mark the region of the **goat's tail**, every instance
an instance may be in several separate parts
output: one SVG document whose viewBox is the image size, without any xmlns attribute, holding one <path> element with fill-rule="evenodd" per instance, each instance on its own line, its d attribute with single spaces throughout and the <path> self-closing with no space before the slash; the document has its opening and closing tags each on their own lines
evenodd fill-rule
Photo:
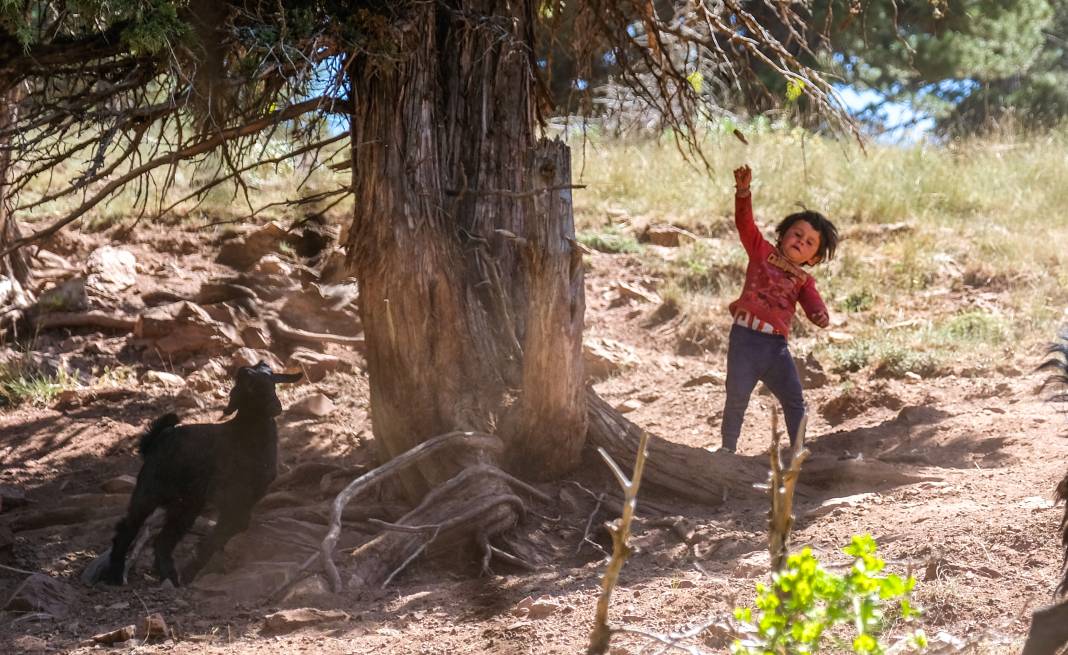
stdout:
<svg viewBox="0 0 1068 655">
<path fill-rule="evenodd" d="M 147 456 L 158 444 L 160 435 L 168 429 L 177 425 L 181 419 L 174 413 L 168 413 L 158 418 L 153 422 L 148 431 L 141 439 L 138 447 L 139 453 L 143 456 Z"/>
</svg>

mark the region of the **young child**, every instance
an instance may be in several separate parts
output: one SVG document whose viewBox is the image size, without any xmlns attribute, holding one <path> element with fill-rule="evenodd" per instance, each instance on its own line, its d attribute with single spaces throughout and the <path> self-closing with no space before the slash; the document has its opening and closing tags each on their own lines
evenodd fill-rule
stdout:
<svg viewBox="0 0 1068 655">
<path fill-rule="evenodd" d="M 787 343 L 796 303 L 800 302 L 808 318 L 819 327 L 827 327 L 830 318 L 811 275 L 802 269 L 833 257 L 838 241 L 837 228 L 826 218 L 813 210 L 790 214 L 776 227 L 778 242 L 774 247 L 762 236 L 754 221 L 749 187 L 752 175 L 750 168 L 745 165 L 734 171 L 736 187 L 735 202 L 735 220 L 740 239 L 749 257 L 742 295 L 728 307 L 734 319 L 729 338 L 725 404 L 721 426 L 722 450 L 733 453 L 736 448 L 750 396 L 757 382 L 762 381 L 781 403 L 791 444 L 795 443 L 799 427 L 806 410 L 799 376 Z"/>
</svg>

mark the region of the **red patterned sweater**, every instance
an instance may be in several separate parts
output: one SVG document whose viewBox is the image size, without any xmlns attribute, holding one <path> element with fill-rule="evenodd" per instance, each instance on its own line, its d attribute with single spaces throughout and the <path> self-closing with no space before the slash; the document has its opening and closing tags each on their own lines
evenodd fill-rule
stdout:
<svg viewBox="0 0 1068 655">
<path fill-rule="evenodd" d="M 744 312 L 748 312 L 758 319 L 771 324 L 780 335 L 788 336 L 797 303 L 799 302 L 809 319 L 817 322 L 815 317 L 826 315 L 827 309 L 816 288 L 814 278 L 796 265 L 765 239 L 755 224 L 750 195 L 735 197 L 735 220 L 740 239 L 749 257 L 744 286 L 740 297 L 728 307 L 734 317 Z"/>
</svg>

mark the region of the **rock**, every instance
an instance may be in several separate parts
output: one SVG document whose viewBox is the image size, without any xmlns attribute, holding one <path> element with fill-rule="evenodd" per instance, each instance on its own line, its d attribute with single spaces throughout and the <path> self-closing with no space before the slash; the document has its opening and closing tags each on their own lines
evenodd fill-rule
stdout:
<svg viewBox="0 0 1068 655">
<path fill-rule="evenodd" d="M 279 312 L 279 317 L 284 323 L 302 330 L 346 336 L 358 336 L 362 330 L 362 324 L 355 310 L 351 305 L 358 296 L 358 287 L 354 284 L 346 284 L 317 286 L 315 285 L 289 293 Z"/>
<path fill-rule="evenodd" d="M 303 347 L 296 347 L 288 359 L 288 368 L 298 368 L 302 370 L 307 380 L 311 382 L 319 382 L 329 373 L 337 370 L 341 364 L 341 360 L 337 357 L 323 353 L 319 353 Z"/>
<path fill-rule="evenodd" d="M 543 595 L 536 600 L 530 595 L 519 602 L 513 612 L 514 615 L 535 620 L 543 619 L 563 609 L 565 606 L 558 601 L 547 595 Z"/>
<path fill-rule="evenodd" d="M 276 250 L 279 244 L 286 236 L 285 230 L 273 222 L 269 222 L 261 228 L 242 237 L 228 241 L 221 246 L 215 261 L 220 264 L 233 267 L 239 270 L 247 270 L 267 254 Z"/>
<path fill-rule="evenodd" d="M 1030 509 L 1033 511 L 1045 510 L 1054 508 L 1056 504 L 1053 500 L 1038 496 L 1029 496 L 1022 499 L 1018 502 L 1018 506 L 1024 509 Z"/>
<path fill-rule="evenodd" d="M 57 619 L 62 619 L 68 614 L 70 605 L 75 601 L 75 592 L 68 584 L 44 574 L 34 573 L 25 579 L 15 590 L 4 604 L 3 609 L 7 611 L 20 612 L 41 612 L 46 613 Z"/>
<path fill-rule="evenodd" d="M 134 337 L 144 345 L 159 352 L 160 356 L 173 360 L 179 360 L 189 355 L 211 355 L 229 352 L 240 343 L 236 331 L 232 326 L 216 321 L 199 305 L 184 301 L 151 309 L 139 316 L 134 328 Z"/>
<path fill-rule="evenodd" d="M 259 327 L 248 325 L 241 332 L 241 337 L 245 346 L 254 349 L 270 349 L 271 341 L 268 333 Z"/>
<path fill-rule="evenodd" d="M 300 599 L 314 599 L 329 595 L 331 592 L 327 581 L 322 575 L 314 575 L 304 578 L 292 586 L 284 595 L 282 602 L 290 602 Z"/>
<path fill-rule="evenodd" d="M 243 565 L 231 573 L 209 573 L 199 575 L 186 587 L 210 594 L 225 596 L 229 603 L 261 602 L 266 596 L 287 581 L 292 567 L 291 563 L 280 564 L 274 563 L 250 562 Z"/>
<path fill-rule="evenodd" d="M 764 576 L 770 571 L 770 554 L 765 550 L 758 550 L 745 555 L 741 557 L 735 562 L 733 575 L 737 577 L 750 578 L 756 578 Z"/>
<path fill-rule="evenodd" d="M 280 372 L 284 369 L 284 365 L 272 352 L 265 350 L 256 350 L 249 348 L 241 348 L 232 354 L 231 363 L 231 371 L 235 371 L 241 367 L 252 367 L 256 365 L 261 361 L 267 363 L 274 372 Z"/>
<path fill-rule="evenodd" d="M 293 272 L 293 268 L 278 256 L 274 254 L 267 254 L 259 259 L 253 268 L 253 271 L 270 275 L 278 275 L 286 277 L 292 276 Z"/>
<path fill-rule="evenodd" d="M 621 298 L 635 300 L 639 302 L 655 304 L 659 305 L 662 301 L 659 295 L 654 292 L 647 290 L 636 284 L 621 281 L 616 283 L 614 290 L 618 293 Z"/>
<path fill-rule="evenodd" d="M 715 370 L 711 370 L 684 382 L 682 386 L 685 388 L 710 384 L 718 386 L 723 386 L 726 381 L 726 375 L 719 371 Z"/>
<path fill-rule="evenodd" d="M 157 613 L 146 615 L 137 626 L 136 637 L 142 641 L 147 640 L 165 638 L 169 636 L 169 632 L 165 621 L 161 614 Z"/>
<path fill-rule="evenodd" d="M 615 409 L 621 413 L 628 413 L 641 408 L 643 404 L 640 400 L 634 399 L 628 399 L 617 405 L 616 405 Z"/>
<path fill-rule="evenodd" d="M 29 635 L 22 635 L 15 639 L 12 643 L 14 647 L 14 652 L 19 653 L 32 653 L 47 652 L 49 649 L 48 642 L 41 638 Z"/>
<path fill-rule="evenodd" d="M 339 610 L 322 610 L 314 608 L 300 608 L 279 611 L 264 617 L 264 632 L 274 634 L 289 632 L 305 627 L 325 623 L 350 620 L 349 614 Z"/>
<path fill-rule="evenodd" d="M 101 485 L 101 490 L 111 494 L 128 493 L 132 493 L 136 485 L 136 477 L 129 475 L 121 475 L 108 480 Z"/>
<path fill-rule="evenodd" d="M 832 343 L 841 344 L 850 342 L 854 340 L 853 335 L 839 331 L 828 331 L 826 333 L 827 337 Z"/>
<path fill-rule="evenodd" d="M 845 508 L 860 507 L 877 502 L 880 498 L 879 494 L 872 492 L 842 497 L 832 498 L 826 500 L 817 507 L 805 513 L 805 517 L 810 519 L 830 514 L 838 509 Z"/>
<path fill-rule="evenodd" d="M 108 295 L 116 294 L 136 284 L 136 258 L 132 253 L 126 250 L 109 246 L 103 246 L 90 253 L 86 263 L 86 287 L 91 290 Z"/>
<path fill-rule="evenodd" d="M 640 361 L 632 348 L 620 342 L 605 338 L 591 338 L 585 340 L 583 346 L 583 356 L 587 378 L 595 381 L 604 379 L 625 369 L 638 365 Z"/>
<path fill-rule="evenodd" d="M 696 588 L 697 586 L 696 582 L 692 580 L 683 578 L 685 579 L 673 581 L 671 585 L 673 589 L 685 589 Z"/>
<path fill-rule="evenodd" d="M 809 352 L 803 360 L 794 360 L 804 388 L 808 389 L 821 387 L 825 385 L 829 382 L 829 378 L 820 362 L 816 358 L 814 354 Z"/>
<path fill-rule="evenodd" d="M 316 393 L 299 400 L 289 407 L 289 412 L 298 415 L 317 417 L 326 416 L 335 410 L 335 405 L 329 398 L 320 393 Z"/>
<path fill-rule="evenodd" d="M 173 387 L 183 387 L 187 384 L 181 376 L 171 373 L 162 371 L 150 370 L 142 377 L 142 382 L 145 383 Z"/>
<path fill-rule="evenodd" d="M 137 627 L 131 624 L 115 630 L 95 635 L 89 639 L 91 642 L 103 645 L 116 645 L 135 638 L 137 631 Z"/>
<path fill-rule="evenodd" d="M 86 289 L 86 277 L 77 277 L 65 281 L 42 293 L 38 299 L 36 306 L 37 310 L 42 313 L 55 312 L 82 311 L 88 308 L 88 297 Z"/>
<path fill-rule="evenodd" d="M 679 247 L 683 236 L 695 239 L 694 235 L 685 230 L 669 225 L 649 225 L 643 233 L 641 240 L 644 242 L 663 247 Z"/>
</svg>

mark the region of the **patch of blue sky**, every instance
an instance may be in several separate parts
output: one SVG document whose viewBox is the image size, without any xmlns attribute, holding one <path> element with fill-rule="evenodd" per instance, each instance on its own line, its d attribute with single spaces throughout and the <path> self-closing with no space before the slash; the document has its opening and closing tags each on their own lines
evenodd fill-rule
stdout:
<svg viewBox="0 0 1068 655">
<path fill-rule="evenodd" d="M 869 89 L 860 90 L 849 86 L 839 86 L 836 90 L 850 113 L 880 123 L 878 129 L 871 130 L 877 141 L 892 143 L 917 143 L 930 140 L 936 120 L 929 114 L 903 102 L 889 101 L 879 92 Z"/>
</svg>

